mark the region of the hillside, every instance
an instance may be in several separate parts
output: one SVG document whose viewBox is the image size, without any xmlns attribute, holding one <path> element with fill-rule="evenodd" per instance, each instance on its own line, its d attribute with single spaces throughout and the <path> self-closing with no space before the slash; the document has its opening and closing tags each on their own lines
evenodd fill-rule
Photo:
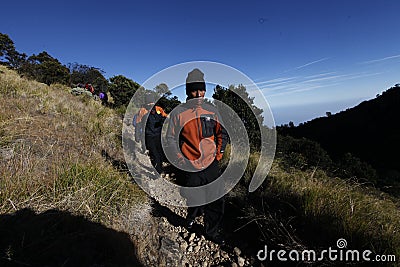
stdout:
<svg viewBox="0 0 400 267">
<path fill-rule="evenodd" d="M 280 134 L 289 135 L 297 138 L 304 137 L 318 142 L 334 159 L 338 159 L 348 152 L 372 165 L 379 173 L 381 177 L 393 178 L 400 182 L 400 166 L 398 162 L 398 157 L 395 156 L 400 149 L 400 126 L 397 122 L 400 115 L 400 86 L 395 86 L 382 93 L 374 99 L 363 102 L 355 107 L 346 110 L 330 116 L 315 119 L 295 127 L 286 127 L 280 128 Z"/>
<path fill-rule="evenodd" d="M 119 117 L 111 110 L 85 96 L 76 97 L 69 93 L 69 88 L 59 85 L 48 85 L 24 79 L 14 72 L 0 66 L 0 233 L 0 265 L 11 264 L 33 266 L 61 266 L 68 262 L 67 266 L 90 266 L 101 263 L 110 266 L 121 266 L 138 262 L 130 236 L 135 230 L 134 225 L 145 219 L 145 212 L 150 207 L 145 194 L 135 185 L 131 183 L 128 175 L 115 169 L 111 163 L 102 156 L 106 151 L 113 160 L 121 160 L 122 151 L 119 138 L 122 125 Z"/>
<path fill-rule="evenodd" d="M 14 72 L 0 66 L 0 266 L 236 266 L 270 266 L 269 262 L 262 262 L 257 259 L 257 252 L 266 245 L 272 249 L 298 250 L 311 249 L 318 251 L 336 246 L 338 238 L 346 238 L 350 248 L 359 250 L 370 249 L 374 254 L 400 255 L 400 203 L 398 199 L 357 183 L 330 176 L 317 168 L 301 170 L 287 163 L 281 154 L 275 161 L 265 182 L 256 192 L 249 194 L 247 188 L 259 158 L 257 152 L 251 155 L 248 168 L 241 182 L 226 197 L 226 207 L 223 228 L 228 243 L 226 247 L 219 246 L 204 238 L 201 233 L 203 221 L 201 217 L 197 220 L 195 232 L 188 232 L 184 225 L 185 208 L 165 206 L 151 199 L 135 184 L 127 171 L 121 145 L 122 120 L 114 111 L 84 95 L 72 96 L 69 88 L 59 85 L 47 85 L 22 78 Z M 132 153 L 142 167 L 132 175 L 145 175 L 149 173 L 149 161 L 146 155 Z M 337 262 L 325 259 L 321 262 L 299 261 L 287 265 L 338 266 Z M 221 165 L 226 165 L 229 159 L 229 145 Z M 271 266 L 282 265 L 276 259 Z"/>
</svg>

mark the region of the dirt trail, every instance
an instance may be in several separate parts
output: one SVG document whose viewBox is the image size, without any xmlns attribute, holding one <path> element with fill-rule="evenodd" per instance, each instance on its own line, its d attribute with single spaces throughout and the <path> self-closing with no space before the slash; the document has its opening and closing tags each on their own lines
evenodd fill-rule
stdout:
<svg viewBox="0 0 400 267">
<path fill-rule="evenodd" d="M 130 152 L 126 154 L 128 166 L 130 167 L 132 175 L 146 179 L 136 180 L 141 187 L 151 192 L 151 197 L 152 204 L 151 217 L 148 223 L 143 225 L 137 235 L 133 237 L 138 248 L 138 254 L 148 266 L 254 266 L 255 261 L 254 256 L 247 255 L 241 251 L 238 247 L 232 245 L 228 238 L 226 245 L 220 246 L 205 238 L 203 234 L 203 216 L 197 218 L 195 226 L 189 231 L 185 228 L 186 222 L 186 208 L 177 206 L 170 205 L 164 201 L 159 202 L 156 198 L 169 199 L 181 199 L 182 197 L 175 192 L 166 190 L 165 184 L 174 180 L 174 173 L 169 172 L 167 178 L 163 178 L 152 171 L 151 165 L 148 155 L 139 152 L 139 144 L 133 141 L 125 140 L 124 147 L 129 148 Z M 127 132 L 133 136 L 133 126 L 124 127 Z"/>
</svg>

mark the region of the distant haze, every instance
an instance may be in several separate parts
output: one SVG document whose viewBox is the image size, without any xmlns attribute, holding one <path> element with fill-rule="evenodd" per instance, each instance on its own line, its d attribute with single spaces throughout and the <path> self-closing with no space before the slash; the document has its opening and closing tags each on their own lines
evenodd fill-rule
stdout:
<svg viewBox="0 0 400 267">
<path fill-rule="evenodd" d="M 271 108 L 273 113 L 276 125 L 279 126 L 282 124 L 288 124 L 291 120 L 296 125 L 303 122 L 309 121 L 318 117 L 322 117 L 326 116 L 326 112 L 330 112 L 334 114 L 352 107 L 356 106 L 366 99 L 357 98 L 359 99 L 352 99 L 339 101 L 335 101 L 322 103 L 318 103 L 297 105 L 282 107 Z"/>
</svg>

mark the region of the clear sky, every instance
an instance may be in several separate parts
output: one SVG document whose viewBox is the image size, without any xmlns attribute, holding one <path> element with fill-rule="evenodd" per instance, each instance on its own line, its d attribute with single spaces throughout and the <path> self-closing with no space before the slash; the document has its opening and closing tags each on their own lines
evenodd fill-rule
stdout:
<svg viewBox="0 0 400 267">
<path fill-rule="evenodd" d="M 296 124 L 323 115 L 328 111 L 334 113 L 372 98 L 400 81 L 400 0 L 361 1 L 343 0 L 293 1 L 150 1 L 75 1 L 3 1 L 0 8 L 0 32 L 8 34 L 15 44 L 17 50 L 30 55 L 44 50 L 64 64 L 76 62 L 104 69 L 106 78 L 121 74 L 140 83 L 167 67 L 180 63 L 198 60 L 218 62 L 238 69 L 257 83 L 270 105 L 278 125 L 292 121 Z"/>
</svg>

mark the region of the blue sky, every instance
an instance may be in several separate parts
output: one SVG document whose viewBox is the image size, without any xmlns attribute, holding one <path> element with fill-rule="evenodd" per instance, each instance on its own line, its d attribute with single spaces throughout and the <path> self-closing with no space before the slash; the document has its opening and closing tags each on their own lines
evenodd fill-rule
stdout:
<svg viewBox="0 0 400 267">
<path fill-rule="evenodd" d="M 292 121 L 296 124 L 323 115 L 328 111 L 334 113 L 373 97 L 400 81 L 400 22 L 399 17 L 400 1 L 253 1 L 119 1 L 18 1 L 2 2 L 0 14 L 0 32 L 8 34 L 14 42 L 18 51 L 30 55 L 44 50 L 64 64 L 76 62 L 104 69 L 107 78 L 120 74 L 142 83 L 157 72 L 176 64 L 198 60 L 223 63 L 239 70 L 256 82 L 269 103 L 278 125 Z"/>
</svg>

